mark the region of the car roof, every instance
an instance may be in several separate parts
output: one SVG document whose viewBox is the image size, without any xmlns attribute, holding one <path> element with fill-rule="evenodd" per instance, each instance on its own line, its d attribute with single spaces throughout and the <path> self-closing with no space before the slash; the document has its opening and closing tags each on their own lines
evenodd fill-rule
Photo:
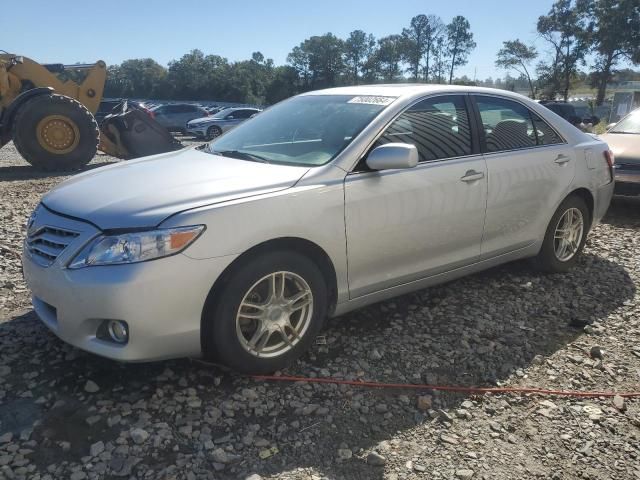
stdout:
<svg viewBox="0 0 640 480">
<path fill-rule="evenodd" d="M 520 99 L 528 98 L 522 95 L 505 90 L 482 87 L 450 85 L 436 84 L 406 83 L 401 84 L 385 84 L 363 85 L 333 88 L 308 92 L 300 95 L 351 95 L 374 96 L 387 96 L 399 98 L 410 98 L 419 97 L 433 93 L 472 93 L 498 95 Z"/>
</svg>

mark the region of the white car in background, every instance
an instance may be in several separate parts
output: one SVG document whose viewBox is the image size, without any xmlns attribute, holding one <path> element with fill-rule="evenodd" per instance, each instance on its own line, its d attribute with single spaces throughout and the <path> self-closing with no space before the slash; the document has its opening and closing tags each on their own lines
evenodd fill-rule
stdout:
<svg viewBox="0 0 640 480">
<path fill-rule="evenodd" d="M 187 133 L 197 137 L 210 140 L 219 136 L 260 112 L 260 109 L 252 108 L 238 107 L 236 108 L 227 108 L 211 116 L 195 119 L 188 122 L 186 128 Z"/>
</svg>

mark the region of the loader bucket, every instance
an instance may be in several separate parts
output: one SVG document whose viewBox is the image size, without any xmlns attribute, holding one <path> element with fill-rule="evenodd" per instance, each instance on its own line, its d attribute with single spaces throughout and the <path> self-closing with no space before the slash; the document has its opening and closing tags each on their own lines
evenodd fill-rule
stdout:
<svg viewBox="0 0 640 480">
<path fill-rule="evenodd" d="M 130 159 L 178 150 L 185 147 L 171 135 L 168 130 L 153 119 L 146 112 L 133 106 L 129 106 L 126 101 L 114 109 L 114 113 L 106 116 L 100 126 L 101 140 L 100 149 L 106 153 L 121 158 Z"/>
</svg>

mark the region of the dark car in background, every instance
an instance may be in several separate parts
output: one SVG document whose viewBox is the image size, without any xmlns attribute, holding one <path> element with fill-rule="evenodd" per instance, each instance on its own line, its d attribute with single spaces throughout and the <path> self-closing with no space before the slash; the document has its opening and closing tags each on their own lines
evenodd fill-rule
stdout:
<svg viewBox="0 0 640 480">
<path fill-rule="evenodd" d="M 542 101 L 539 103 L 582 130 L 586 130 L 598 124 L 601 120 L 596 116 L 581 116 L 579 114 L 574 106 L 567 102 L 557 101 Z"/>
<path fill-rule="evenodd" d="M 193 119 L 205 117 L 209 116 L 209 112 L 202 106 L 184 103 L 172 104 L 162 105 L 151 109 L 152 116 L 155 120 L 166 128 L 171 131 L 185 132 L 187 123 Z"/>
</svg>

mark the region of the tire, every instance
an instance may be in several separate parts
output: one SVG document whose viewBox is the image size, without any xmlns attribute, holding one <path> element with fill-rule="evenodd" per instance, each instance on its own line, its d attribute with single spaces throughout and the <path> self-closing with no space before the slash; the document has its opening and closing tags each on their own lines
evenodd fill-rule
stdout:
<svg viewBox="0 0 640 480">
<path fill-rule="evenodd" d="M 568 271 L 574 267 L 578 260 L 583 250 L 591 222 L 591 216 L 588 208 L 584 200 L 580 197 L 575 195 L 571 195 L 564 200 L 558 208 L 552 218 L 547 228 L 541 250 L 537 256 L 533 259 L 534 266 L 542 271 L 550 273 L 563 273 Z M 572 254 L 569 258 L 561 258 L 558 254 L 556 234 L 561 226 L 560 222 L 568 211 L 572 211 L 575 218 L 578 211 L 582 218 L 582 231 L 579 241 L 570 242 L 578 246 L 567 249 L 566 255 Z"/>
<path fill-rule="evenodd" d="M 207 129 L 206 138 L 208 140 L 212 140 L 222 134 L 222 130 L 217 126 L 212 126 Z"/>
<path fill-rule="evenodd" d="M 100 138 L 98 125 L 90 111 L 84 105 L 69 97 L 56 94 L 38 96 L 29 100 L 19 108 L 14 119 L 12 137 L 18 151 L 32 166 L 45 171 L 71 171 L 79 169 L 91 161 L 96 154 Z M 53 134 L 61 137 L 51 138 Z M 46 134 L 53 132 L 51 136 Z"/>
<path fill-rule="evenodd" d="M 296 252 L 277 251 L 259 255 L 239 265 L 222 284 L 222 289 L 211 294 L 203 313 L 202 336 L 203 350 L 206 357 L 226 365 L 239 372 L 251 374 L 265 374 L 284 368 L 301 355 L 311 346 L 322 327 L 327 314 L 328 292 L 325 280 L 321 271 L 310 259 Z M 254 338 L 258 325 L 267 325 L 271 320 L 265 321 L 243 317 L 237 318 L 242 303 L 248 301 L 246 297 L 250 292 L 254 294 L 262 288 L 265 293 L 264 298 L 248 297 L 252 303 L 266 304 L 270 302 L 267 296 L 270 288 L 270 280 L 261 280 L 275 273 L 288 272 L 289 276 L 285 282 L 283 298 L 294 298 L 296 285 L 306 284 L 311 295 L 311 304 L 291 314 L 290 325 L 297 325 L 299 329 L 299 339 L 286 335 L 294 345 L 286 344 L 280 332 L 269 333 L 262 354 L 252 353 L 247 345 L 248 341 Z M 280 322 L 279 312 L 264 310 L 264 315 L 274 314 Z M 275 348 L 277 342 L 283 345 L 281 354 Z M 255 341 L 257 348 L 264 339 L 264 335 Z M 259 309 L 250 310 L 262 315 Z M 308 295 L 303 301 L 309 300 Z M 269 348 L 275 349 L 269 352 Z"/>
</svg>

